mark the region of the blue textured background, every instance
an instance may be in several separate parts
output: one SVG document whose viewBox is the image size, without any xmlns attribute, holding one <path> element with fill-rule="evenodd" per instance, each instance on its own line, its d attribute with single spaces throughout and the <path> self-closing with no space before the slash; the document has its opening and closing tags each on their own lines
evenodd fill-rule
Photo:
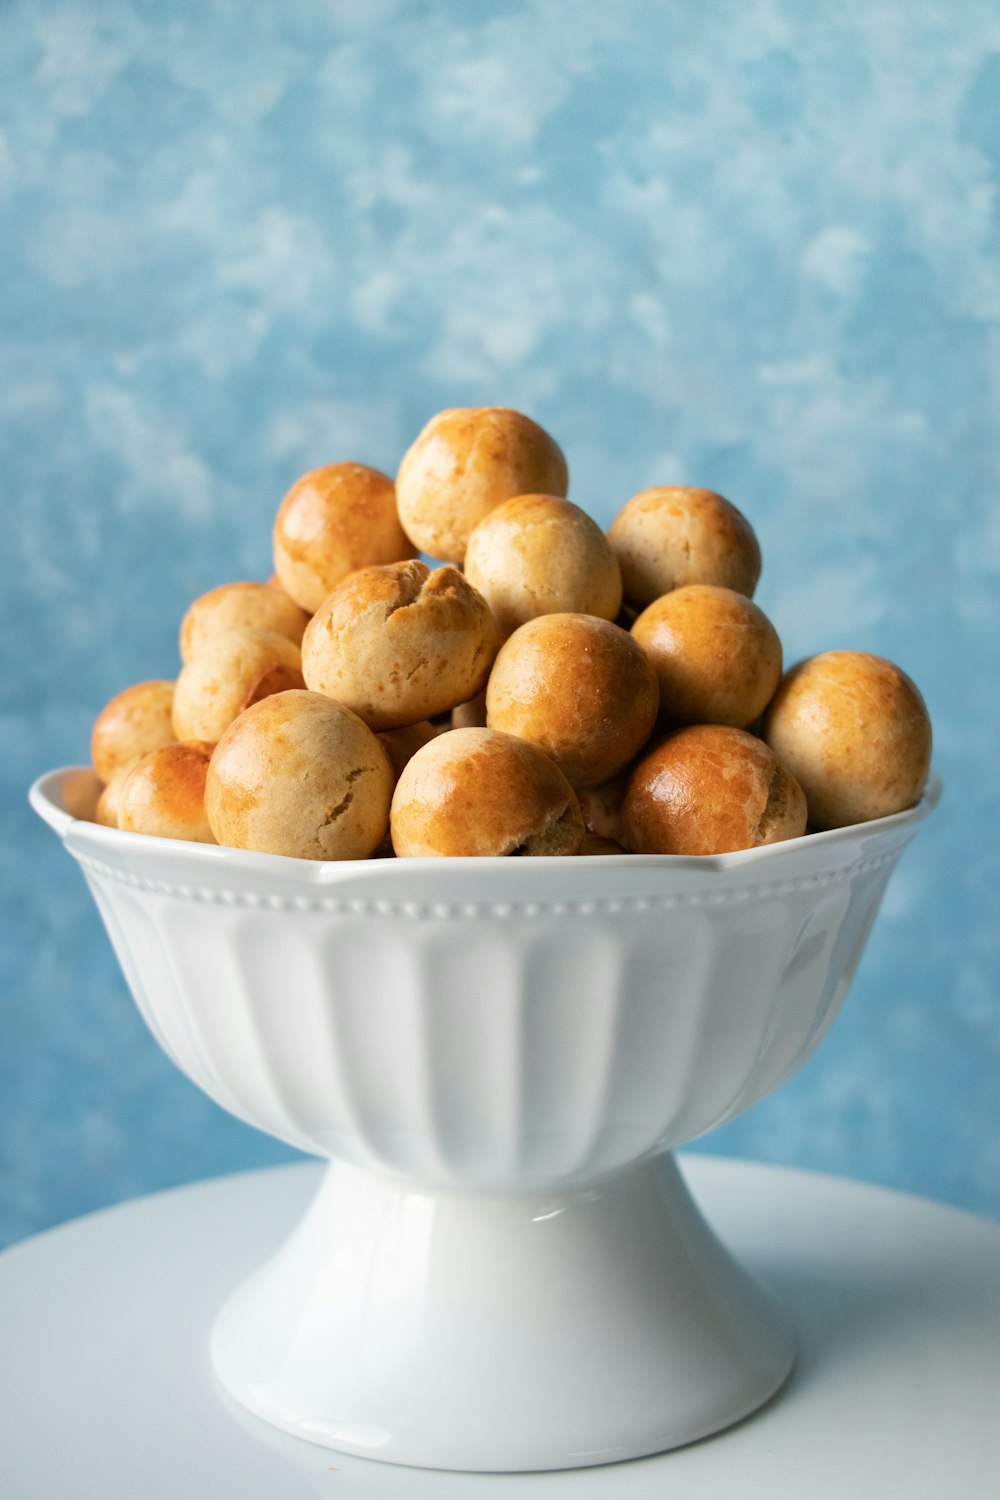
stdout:
<svg viewBox="0 0 1000 1500">
<path fill-rule="evenodd" d="M 934 716 L 947 798 L 898 871 L 851 997 L 820 1053 L 780 1092 L 707 1142 L 709 1148 L 848 1172 L 1000 1215 L 1000 1004 L 997 953 L 998 826 L 1000 562 L 1000 12 L 992 0 L 851 0 L 821 9 L 775 0 L 689 5 L 297 0 L 297 4 L 6 3 L 0 11 L 0 463 L 3 475 L 2 968 L 0 999 L 0 1240 L 140 1190 L 277 1158 L 279 1147 L 223 1116 L 169 1066 L 139 1023 L 79 873 L 24 805 L 27 782 L 50 765 L 84 758 L 93 714 L 127 682 L 176 671 L 175 628 L 190 598 L 219 581 L 268 573 L 270 519 L 285 488 L 305 467 L 351 457 L 391 469 L 426 418 L 442 405 L 510 403 L 542 420 L 569 455 L 573 496 L 603 521 L 638 487 L 672 480 L 718 487 L 749 513 L 765 549 L 760 601 L 779 626 L 789 658 L 837 644 L 895 657 L 922 685 Z"/>
</svg>

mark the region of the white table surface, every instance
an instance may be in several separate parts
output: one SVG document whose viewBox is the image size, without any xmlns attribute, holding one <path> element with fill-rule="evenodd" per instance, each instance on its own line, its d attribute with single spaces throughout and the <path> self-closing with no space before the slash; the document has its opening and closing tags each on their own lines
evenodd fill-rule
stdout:
<svg viewBox="0 0 1000 1500">
<path fill-rule="evenodd" d="M 227 1291 L 277 1245 L 305 1204 L 321 1170 L 312 1163 L 229 1177 L 152 1196 L 84 1218 L 15 1246 L 0 1256 L 0 1495 L 9 1500 L 284 1500 L 315 1497 L 415 1500 L 588 1500 L 733 1500 L 996 1500 L 1000 1493 L 1000 1226 L 913 1197 L 797 1171 L 688 1155 L 684 1170 L 706 1214 L 735 1252 L 782 1295 L 799 1328 L 800 1360 L 786 1389 L 754 1417 L 714 1438 L 665 1455 L 608 1467 L 560 1473 L 482 1476 L 411 1469 L 343 1456 L 282 1435 L 229 1405 L 214 1384 L 207 1357 L 207 1330 Z"/>
</svg>

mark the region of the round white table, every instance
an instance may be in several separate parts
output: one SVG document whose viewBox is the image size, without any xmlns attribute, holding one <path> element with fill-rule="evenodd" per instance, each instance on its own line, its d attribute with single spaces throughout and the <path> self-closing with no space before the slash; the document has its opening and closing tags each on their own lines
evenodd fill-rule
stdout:
<svg viewBox="0 0 1000 1500">
<path fill-rule="evenodd" d="M 206 1354 L 209 1324 L 228 1291 L 281 1241 L 317 1183 L 320 1167 L 306 1164 L 224 1178 L 141 1199 L 73 1222 L 15 1246 L 0 1256 L 0 1495 L 18 1500 L 298 1500 L 300 1496 L 405 1500 L 561 1500 L 723 1500 L 870 1500 L 995 1500 L 1000 1493 L 1000 1226 L 913 1197 L 807 1173 L 689 1155 L 681 1162 L 706 1215 L 743 1261 L 778 1292 L 795 1318 L 801 1344 L 798 1365 L 785 1389 L 755 1416 L 709 1440 L 667 1454 L 613 1466 L 543 1474 L 477 1475 L 405 1468 L 346 1456 L 284 1436 L 227 1403 L 214 1382 Z"/>
</svg>

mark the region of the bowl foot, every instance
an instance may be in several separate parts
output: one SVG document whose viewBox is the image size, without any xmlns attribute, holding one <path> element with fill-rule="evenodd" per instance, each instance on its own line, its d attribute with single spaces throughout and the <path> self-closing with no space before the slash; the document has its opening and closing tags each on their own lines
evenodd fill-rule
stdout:
<svg viewBox="0 0 1000 1500">
<path fill-rule="evenodd" d="M 704 1222 L 669 1154 L 580 1189 L 513 1198 L 433 1191 L 340 1163 L 332 1164 L 305 1218 L 277 1254 L 233 1295 L 216 1319 L 211 1350 L 216 1373 L 228 1392 L 256 1415 L 293 1434 L 341 1451 L 409 1465 L 477 1471 L 513 1471 L 583 1467 L 658 1452 L 714 1433 L 753 1411 L 783 1383 L 794 1361 L 794 1340 L 785 1319 L 762 1288 L 735 1262 Z"/>
</svg>

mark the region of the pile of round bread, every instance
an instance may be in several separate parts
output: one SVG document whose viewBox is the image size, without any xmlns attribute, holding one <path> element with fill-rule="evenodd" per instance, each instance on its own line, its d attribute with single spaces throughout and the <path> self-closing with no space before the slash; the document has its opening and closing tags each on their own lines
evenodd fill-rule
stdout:
<svg viewBox="0 0 1000 1500">
<path fill-rule="evenodd" d="M 649 854 L 704 855 L 758 846 L 901 811 L 919 799 L 928 772 L 932 733 L 923 699 L 907 675 L 884 658 L 856 651 L 827 651 L 782 673 L 782 648 L 773 624 L 752 600 L 762 561 L 753 528 L 731 503 L 710 490 L 673 486 L 644 489 L 621 508 L 607 533 L 567 498 L 568 469 L 557 443 L 532 420 L 505 407 L 441 411 L 418 435 L 393 479 L 359 463 L 336 463 L 308 473 L 284 496 L 274 525 L 274 578 L 224 584 L 194 601 L 181 623 L 179 677 L 133 685 L 106 705 L 92 731 L 92 761 L 103 786 L 95 817 L 122 830 L 317 860 L 378 857 Z"/>
</svg>

